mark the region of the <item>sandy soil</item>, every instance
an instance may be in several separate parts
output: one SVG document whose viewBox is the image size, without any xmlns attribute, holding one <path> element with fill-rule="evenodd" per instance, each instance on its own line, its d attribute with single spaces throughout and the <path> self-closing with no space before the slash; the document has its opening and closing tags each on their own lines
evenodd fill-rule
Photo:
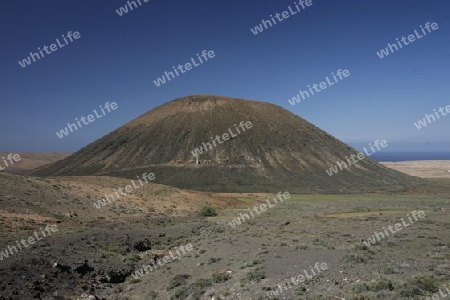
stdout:
<svg viewBox="0 0 450 300">
<path fill-rule="evenodd" d="M 417 161 L 395 162 L 380 162 L 385 166 L 410 175 L 425 178 L 450 178 L 450 160 L 430 160 L 428 161 Z"/>
<path fill-rule="evenodd" d="M 62 159 L 66 157 L 72 153 L 66 152 L 0 152 L 0 157 L 4 157 L 7 158 L 9 154 L 20 154 L 20 160 L 12 164 L 5 168 L 5 172 L 16 173 L 32 170 L 42 166 Z M 7 165 L 0 159 L 0 163 L 3 168 Z M 9 165 L 10 163 L 8 160 L 7 162 Z"/>
</svg>

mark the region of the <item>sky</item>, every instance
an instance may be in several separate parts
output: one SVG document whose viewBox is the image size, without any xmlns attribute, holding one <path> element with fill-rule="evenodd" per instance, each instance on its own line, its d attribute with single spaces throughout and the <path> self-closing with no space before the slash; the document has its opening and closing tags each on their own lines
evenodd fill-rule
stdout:
<svg viewBox="0 0 450 300">
<path fill-rule="evenodd" d="M 435 110 L 450 105 L 450 96 L 448 67 L 450 63 L 450 2 L 443 0 L 420 1 L 354 0 L 313 0 L 311 5 L 256 35 L 250 30 L 272 15 L 295 8 L 294 0 L 232 0 L 222 1 L 200 0 L 150 0 L 120 16 L 116 11 L 128 2 L 123 0 L 94 1 L 40 0 L 0 0 L 0 95 L 3 114 L 0 119 L 0 151 L 76 151 L 151 109 L 177 98 L 194 94 L 210 94 L 264 101 L 278 105 L 305 119 L 346 143 L 362 146 L 377 139 L 389 141 L 390 151 L 448 151 L 450 147 L 450 116 L 444 116 L 420 129 L 413 124 Z M 215 52 L 213 58 L 158 87 L 152 82 L 179 64 L 185 64 L 204 50 Z M 293 106 L 287 101 L 309 86 L 324 81 L 339 69 L 349 71 L 351 75 Z M 82 116 L 87 116 L 107 102 L 117 102 L 118 108 L 62 138 L 55 134 Z M 376 53 L 405 36 L 412 34 L 428 22 L 436 22 L 439 28 L 381 59 Z M 64 46 L 23 68 L 18 63 L 40 48 L 56 43 L 57 37 Z M 70 31 L 80 33 L 79 38 L 65 44 L 61 38 Z"/>
</svg>

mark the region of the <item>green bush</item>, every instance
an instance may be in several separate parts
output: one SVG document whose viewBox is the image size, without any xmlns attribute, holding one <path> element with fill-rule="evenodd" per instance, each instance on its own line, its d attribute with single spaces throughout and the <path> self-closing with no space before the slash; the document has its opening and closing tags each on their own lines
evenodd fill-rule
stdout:
<svg viewBox="0 0 450 300">
<path fill-rule="evenodd" d="M 256 281 L 258 284 L 262 279 L 266 278 L 264 270 L 262 268 L 258 268 L 254 270 L 247 273 L 246 277 L 244 280 L 244 281 L 249 282 Z"/>
<path fill-rule="evenodd" d="M 187 274 L 180 274 L 175 276 L 174 276 L 170 282 L 168 288 L 167 286 L 167 290 L 170 290 L 176 287 L 184 285 L 189 278 L 191 278 L 191 275 Z"/>
<path fill-rule="evenodd" d="M 377 292 L 379 291 L 386 290 L 390 290 L 390 291 L 394 290 L 394 286 L 392 282 L 388 279 L 384 278 L 381 278 L 376 281 L 369 284 L 369 291 Z"/>
<path fill-rule="evenodd" d="M 204 206 L 200 211 L 200 215 L 205 216 L 203 217 L 208 217 L 217 216 L 217 212 L 216 212 L 215 208 L 208 206 Z"/>
<path fill-rule="evenodd" d="M 213 283 L 211 279 L 198 279 L 197 281 L 193 283 L 188 286 L 184 286 L 177 290 L 174 295 L 170 298 L 171 300 L 186 299 L 191 295 L 191 299 L 198 300 L 200 300 L 201 296 L 207 291 L 207 289 L 213 285 Z"/>
<path fill-rule="evenodd" d="M 404 283 L 400 291 L 400 295 L 406 297 L 411 297 L 417 295 L 424 295 L 424 292 L 428 292 L 435 293 L 439 290 L 439 284 L 437 280 L 433 276 L 425 275 L 421 275 L 414 277 L 407 281 L 409 282 Z"/>
<path fill-rule="evenodd" d="M 222 273 L 220 274 L 215 274 L 211 275 L 213 276 L 213 282 L 216 283 L 221 283 L 226 281 L 230 279 L 232 277 L 227 273 Z"/>
</svg>

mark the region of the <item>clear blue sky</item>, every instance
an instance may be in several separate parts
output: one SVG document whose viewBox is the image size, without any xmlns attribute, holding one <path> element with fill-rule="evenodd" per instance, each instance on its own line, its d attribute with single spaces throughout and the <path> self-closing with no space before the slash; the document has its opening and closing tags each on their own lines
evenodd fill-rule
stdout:
<svg viewBox="0 0 450 300">
<path fill-rule="evenodd" d="M 428 151 L 449 151 L 449 115 L 419 130 L 412 124 L 440 107 L 450 105 L 449 73 L 450 59 L 450 1 L 312 0 L 313 5 L 257 35 L 253 35 L 250 30 L 272 14 L 294 7 L 294 0 L 232 0 L 222 1 L 200 0 L 152 0 L 120 17 L 115 10 L 127 4 L 125 0 L 92 1 L 40 0 L 0 0 L 0 76 L 0 90 L 2 113 L 0 120 L 0 151 L 75 151 L 151 109 L 179 97 L 191 94 L 214 94 L 265 101 L 282 106 L 342 140 L 351 143 L 365 143 L 384 138 L 391 143 L 405 143 L 407 151 L 421 149 Z M 55 133 L 77 117 L 86 116 L 107 101 L 118 103 L 119 109 L 59 140 Z M 203 50 L 214 50 L 216 57 L 157 88 L 153 81 L 174 65 L 183 64 Z M 292 107 L 287 100 L 314 83 L 319 83 L 338 69 L 349 69 L 351 76 Z M 438 22 L 439 29 L 382 59 L 375 54 L 397 38 L 411 34 L 427 22 Z M 23 68 L 18 63 L 38 47 L 49 46 L 69 31 L 80 31 L 81 38 Z"/>
</svg>

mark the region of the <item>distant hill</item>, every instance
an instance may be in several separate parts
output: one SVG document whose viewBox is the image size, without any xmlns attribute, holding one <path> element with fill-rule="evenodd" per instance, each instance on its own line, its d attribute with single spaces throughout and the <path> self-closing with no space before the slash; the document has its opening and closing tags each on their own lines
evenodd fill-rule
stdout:
<svg viewBox="0 0 450 300">
<path fill-rule="evenodd" d="M 58 161 L 65 158 L 71 154 L 67 152 L 16 152 L 10 151 L 12 152 L 0 152 L 0 157 L 6 157 L 10 154 L 19 154 L 21 158 L 19 162 L 15 162 L 3 170 L 6 172 L 13 173 L 17 173 L 32 170 L 44 165 Z M 1 159 L 2 167 L 4 167 L 3 161 Z"/>
<path fill-rule="evenodd" d="M 321 192 L 326 193 L 352 193 L 381 191 L 405 191 L 425 185 L 425 181 L 387 168 L 367 157 L 349 168 L 331 176 L 327 175 L 326 170 L 352 153 L 357 154 L 356 150 L 296 115 L 276 105 L 263 102 L 210 95 L 193 95 L 174 100 L 151 110 L 85 147 L 67 158 L 36 170 L 34 174 L 39 176 L 62 175 L 106 175 L 133 179 L 145 172 L 153 172 L 156 176 L 155 182 L 177 187 L 205 191 L 230 192 L 263 192 L 286 191 L 293 193 Z M 192 151 L 204 142 L 211 142 L 211 137 L 228 133 L 230 128 L 236 135 L 235 123 L 238 126 L 241 121 L 250 121 L 254 127 L 220 144 L 216 141 L 216 146 L 200 155 L 198 165 Z"/>
</svg>

